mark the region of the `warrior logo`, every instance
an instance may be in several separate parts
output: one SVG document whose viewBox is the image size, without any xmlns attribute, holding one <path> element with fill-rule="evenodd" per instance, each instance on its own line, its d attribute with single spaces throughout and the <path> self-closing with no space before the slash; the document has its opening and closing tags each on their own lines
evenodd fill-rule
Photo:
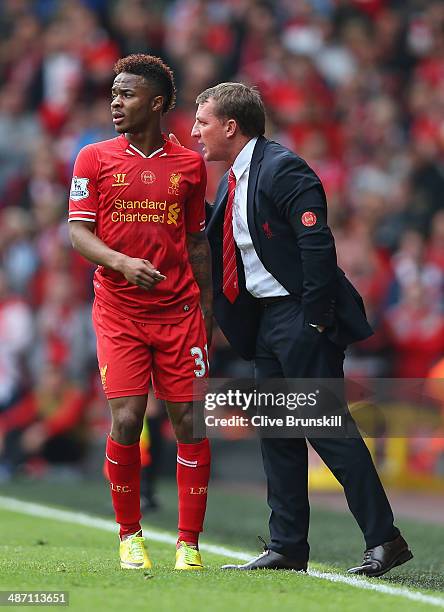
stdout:
<svg viewBox="0 0 444 612">
<path fill-rule="evenodd" d="M 117 173 L 113 175 L 114 182 L 112 184 L 113 187 L 119 187 L 129 185 L 129 184 L 126 180 L 126 173 Z"/>
</svg>

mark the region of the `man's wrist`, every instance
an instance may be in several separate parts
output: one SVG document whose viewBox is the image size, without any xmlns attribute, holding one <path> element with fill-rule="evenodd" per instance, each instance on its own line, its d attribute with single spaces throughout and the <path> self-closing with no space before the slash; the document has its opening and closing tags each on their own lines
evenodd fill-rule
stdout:
<svg viewBox="0 0 444 612">
<path fill-rule="evenodd" d="M 111 269 L 117 272 L 123 273 L 125 262 L 128 258 L 128 256 L 122 253 L 116 251 L 113 256 L 111 262 L 110 261 L 111 265 L 110 264 Z"/>
</svg>

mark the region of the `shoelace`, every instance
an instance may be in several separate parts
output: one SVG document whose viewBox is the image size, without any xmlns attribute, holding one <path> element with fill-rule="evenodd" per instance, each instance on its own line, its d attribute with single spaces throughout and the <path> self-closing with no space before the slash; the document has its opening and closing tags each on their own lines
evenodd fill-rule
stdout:
<svg viewBox="0 0 444 612">
<path fill-rule="evenodd" d="M 266 541 L 259 535 L 257 536 L 259 540 L 263 545 L 264 551 L 258 556 L 261 557 L 265 555 L 268 554 L 269 548 Z"/>
<path fill-rule="evenodd" d="M 184 557 L 185 563 L 189 564 L 190 565 L 195 565 L 196 563 L 196 549 L 192 547 L 187 545 L 185 542 L 181 541 L 180 544 L 181 546 L 184 550 Z"/>
<path fill-rule="evenodd" d="M 372 557 L 373 549 L 369 549 L 364 552 L 364 560 L 363 558 L 364 563 L 368 562 L 372 560 Z"/>
<path fill-rule="evenodd" d="M 144 538 L 135 536 L 130 539 L 130 553 L 135 562 L 140 562 L 141 564 L 144 560 Z"/>
</svg>

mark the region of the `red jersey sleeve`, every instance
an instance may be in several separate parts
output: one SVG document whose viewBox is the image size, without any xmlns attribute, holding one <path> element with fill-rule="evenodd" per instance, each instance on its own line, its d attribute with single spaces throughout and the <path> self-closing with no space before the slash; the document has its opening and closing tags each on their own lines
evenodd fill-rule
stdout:
<svg viewBox="0 0 444 612">
<path fill-rule="evenodd" d="M 80 151 L 75 162 L 70 190 L 69 205 L 69 221 L 73 221 L 77 220 L 84 221 L 95 222 L 97 213 L 98 201 L 97 183 L 98 165 L 97 154 L 94 146 L 88 145 Z"/>
<path fill-rule="evenodd" d="M 190 195 L 187 201 L 185 223 L 187 233 L 196 233 L 205 230 L 205 196 L 207 181 L 207 175 L 204 161 L 201 157 L 197 172 L 196 182 Z"/>
</svg>

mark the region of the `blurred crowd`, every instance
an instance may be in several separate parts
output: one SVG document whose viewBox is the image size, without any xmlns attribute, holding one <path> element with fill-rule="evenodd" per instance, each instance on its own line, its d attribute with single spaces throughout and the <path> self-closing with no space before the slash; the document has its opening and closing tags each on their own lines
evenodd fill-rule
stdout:
<svg viewBox="0 0 444 612">
<path fill-rule="evenodd" d="M 8 455 L 11 435 L 26 456 L 38 450 L 57 455 L 61 443 L 76 457 L 86 436 L 102 435 L 108 425 L 107 409 L 97 372 L 94 336 L 90 321 L 93 268 L 70 248 L 67 230 L 67 193 L 74 159 L 83 145 L 115 136 L 108 107 L 115 59 L 135 51 L 159 55 L 174 69 L 178 91 L 177 107 L 165 119 L 165 131 L 173 131 L 185 147 L 198 147 L 190 136 L 197 93 L 219 81 L 238 80 L 258 86 L 268 110 L 267 136 L 285 144 L 306 159 L 323 180 L 329 203 L 329 221 L 336 239 L 339 263 L 363 296 L 377 334 L 350 351 L 345 366 L 350 375 L 424 378 L 444 355 L 444 2 L 435 0 L 2 0 L 0 7 L 0 455 Z M 212 354 L 213 376 L 247 375 L 250 367 L 236 359 L 218 332 Z M 208 197 L 211 202 L 224 167 L 210 163 Z M 75 433 L 78 444 L 70 447 L 65 438 Z"/>
</svg>

